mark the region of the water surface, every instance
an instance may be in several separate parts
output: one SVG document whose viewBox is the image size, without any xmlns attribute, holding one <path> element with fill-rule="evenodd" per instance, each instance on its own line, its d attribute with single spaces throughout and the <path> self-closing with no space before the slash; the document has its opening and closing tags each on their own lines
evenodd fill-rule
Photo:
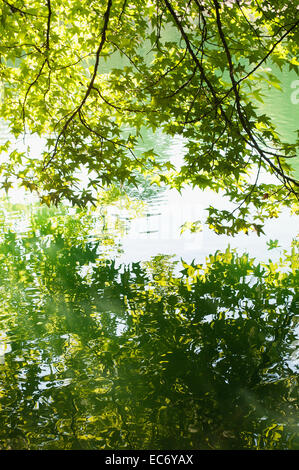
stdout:
<svg viewBox="0 0 299 470">
<path fill-rule="evenodd" d="M 298 366 L 296 325 L 298 320 L 297 271 L 295 250 L 285 258 L 283 267 L 273 263 L 259 264 L 249 257 L 228 249 L 211 257 L 202 265 L 184 263 L 169 255 L 157 255 L 144 262 L 120 263 L 122 247 L 115 235 L 122 233 L 123 226 L 106 227 L 105 213 L 83 212 L 65 209 L 27 208 L 27 225 L 15 226 L 19 207 L 2 204 L 7 209 L 1 213 L 0 272 L 0 449 L 295 449 L 299 448 L 298 417 Z"/>
</svg>

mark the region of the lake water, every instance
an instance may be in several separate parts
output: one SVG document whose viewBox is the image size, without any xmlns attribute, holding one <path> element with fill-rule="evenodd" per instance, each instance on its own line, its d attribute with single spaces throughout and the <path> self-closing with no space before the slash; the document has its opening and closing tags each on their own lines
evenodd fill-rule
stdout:
<svg viewBox="0 0 299 470">
<path fill-rule="evenodd" d="M 291 243 L 297 234 L 296 219 L 286 212 L 277 220 L 267 222 L 264 236 L 240 235 L 232 238 L 216 235 L 206 228 L 200 233 L 180 233 L 180 227 L 187 220 L 201 219 L 208 204 L 226 207 L 220 195 L 187 189 L 180 195 L 174 190 L 144 187 L 129 196 L 135 196 L 134 204 L 125 197 L 87 212 L 61 206 L 57 209 L 34 205 L 31 197 L 19 191 L 11 192 L 9 201 L 3 199 L 0 210 L 1 239 L 0 244 L 0 449 L 299 449 L 298 408 L 298 310 L 296 253 L 290 254 L 285 266 L 275 266 L 285 249 L 291 252 Z M 287 137 L 297 129 L 299 104 L 291 103 L 292 84 L 296 77 L 283 75 L 283 93 L 278 107 L 278 91 L 271 90 L 260 109 L 272 113 L 279 129 Z M 184 142 L 179 138 L 170 139 L 158 133 L 144 135 L 144 141 L 159 149 L 161 157 L 179 164 L 184 154 Z M 267 242 L 278 239 L 279 246 L 269 252 Z M 205 260 L 217 250 L 223 254 Z"/>
</svg>

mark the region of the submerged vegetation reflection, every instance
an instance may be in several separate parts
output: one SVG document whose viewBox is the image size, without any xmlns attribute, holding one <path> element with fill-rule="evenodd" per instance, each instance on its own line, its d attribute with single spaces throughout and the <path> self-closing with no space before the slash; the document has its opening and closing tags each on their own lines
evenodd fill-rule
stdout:
<svg viewBox="0 0 299 470">
<path fill-rule="evenodd" d="M 30 214 L 30 222 L 23 234 L 12 228 L 1 214 L 0 271 L 0 448 L 5 449 L 299 449 L 298 368 L 296 361 L 296 344 L 298 265 L 295 245 L 279 262 L 257 263 L 246 254 L 241 255 L 230 249 L 210 256 L 203 265 L 175 261 L 171 256 L 158 255 L 147 262 L 118 265 L 114 255 L 120 249 L 103 229 L 94 237 L 91 232 L 94 222 L 91 216 L 78 210 L 70 215 L 58 213 L 56 209 L 44 208 Z"/>
</svg>

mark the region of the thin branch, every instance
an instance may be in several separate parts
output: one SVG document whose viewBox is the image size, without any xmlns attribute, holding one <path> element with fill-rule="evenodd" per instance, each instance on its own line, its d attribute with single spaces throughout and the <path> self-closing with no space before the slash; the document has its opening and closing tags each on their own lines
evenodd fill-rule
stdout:
<svg viewBox="0 0 299 470">
<path fill-rule="evenodd" d="M 96 58 L 92 76 L 90 82 L 83 98 L 81 102 L 68 118 L 60 132 L 57 138 L 53 152 L 51 157 L 48 161 L 44 163 L 44 169 L 46 169 L 51 163 L 56 154 L 59 142 L 62 136 L 65 132 L 70 123 L 74 118 L 82 109 L 90 94 L 94 84 L 97 75 L 97 71 L 99 63 L 99 58 L 106 40 L 106 34 L 108 26 L 112 4 L 112 0 L 108 0 L 107 7 L 104 16 L 104 23 L 101 34 L 101 40 L 98 48 L 96 52 Z"/>
<path fill-rule="evenodd" d="M 87 123 L 82 110 L 80 110 L 78 115 L 80 120 L 84 127 L 92 133 L 98 136 L 102 140 L 106 140 L 106 141 L 111 143 L 116 146 L 119 146 L 126 149 L 126 150 L 130 152 L 133 157 L 137 162 L 141 164 L 140 160 L 138 159 L 130 147 L 120 141 L 116 141 L 105 136 L 104 136 L 95 130 Z"/>
<path fill-rule="evenodd" d="M 109 106 L 113 108 L 118 111 L 125 111 L 135 113 L 143 113 L 147 111 L 148 112 L 157 112 L 159 111 L 141 109 L 137 109 L 121 107 L 113 103 L 112 103 L 105 97 L 103 95 L 98 87 L 93 86 L 92 89 L 96 91 L 102 100 L 103 101 Z"/>
<path fill-rule="evenodd" d="M 216 106 L 217 108 L 219 104 L 219 100 L 216 92 L 212 84 L 206 74 L 204 68 L 202 64 L 199 60 L 192 47 L 188 37 L 180 21 L 169 0 L 164 0 L 165 4 L 176 24 L 186 44 L 186 46 L 190 54 L 197 66 L 200 71 L 203 78 L 211 92 Z M 221 113 L 224 113 L 223 109 Z"/>
<path fill-rule="evenodd" d="M 22 15 L 23 16 L 27 16 L 27 15 L 40 18 L 46 18 L 46 16 L 42 15 L 37 15 L 27 11 L 25 11 L 17 7 L 6 0 L 2 0 L 3 2 L 4 3 L 11 9 L 12 13 L 18 13 Z"/>
<path fill-rule="evenodd" d="M 187 49 L 185 49 L 184 52 L 183 56 L 178 60 L 178 62 L 171 67 L 169 68 L 162 74 L 153 82 L 149 85 L 145 86 L 146 87 L 139 89 L 142 91 L 150 88 L 156 85 L 164 78 L 170 73 L 174 70 L 182 63 L 185 58 L 187 53 Z"/>
<path fill-rule="evenodd" d="M 247 17 L 245 13 L 244 12 L 239 0 L 237 0 L 237 4 L 245 20 L 249 26 L 250 28 L 260 40 L 261 36 L 263 37 L 265 36 L 261 35 L 259 31 L 255 28 Z"/>
<path fill-rule="evenodd" d="M 173 92 L 168 95 L 162 96 L 159 98 L 164 99 L 168 99 L 173 97 L 181 91 L 191 82 L 195 75 L 196 74 L 197 66 L 195 66 L 189 78 L 178 88 Z M 153 95 L 154 97 L 154 94 Z"/>
<path fill-rule="evenodd" d="M 55 71 L 60 71 L 65 69 L 68 68 L 72 67 L 83 61 L 86 57 L 89 57 L 94 54 L 92 53 L 87 53 L 87 54 L 81 57 L 79 57 L 77 61 L 66 65 L 61 67 L 56 67 L 55 65 Z"/>
<path fill-rule="evenodd" d="M 121 12 L 118 18 L 118 23 L 122 22 L 121 21 L 122 16 L 124 13 L 127 6 L 127 4 L 128 0 L 124 0 Z"/>
<path fill-rule="evenodd" d="M 292 25 L 272 46 L 265 56 L 264 56 L 256 66 L 243 77 L 242 77 L 238 80 L 235 81 L 235 84 L 238 85 L 243 81 L 245 80 L 257 70 L 268 58 L 273 52 L 275 49 L 292 30 L 299 24 L 299 20 L 292 24 Z M 234 90 L 234 89 L 233 85 L 225 94 L 220 100 L 219 103 L 222 103 L 225 98 Z M 189 123 L 196 122 L 196 118 L 195 120 L 189 121 L 187 122 Z"/>
<path fill-rule="evenodd" d="M 26 92 L 22 106 L 22 114 L 23 120 L 25 123 L 25 107 L 28 96 L 31 89 L 37 82 L 41 75 L 45 65 L 47 61 L 47 59 L 46 58 L 43 62 L 41 67 L 35 79 L 30 84 Z"/>
<path fill-rule="evenodd" d="M 47 20 L 47 25 L 46 42 L 46 50 L 49 51 L 50 32 L 51 20 L 52 13 L 51 4 L 51 0 L 47 0 L 48 15 Z"/>
<path fill-rule="evenodd" d="M 106 42 L 108 42 L 114 46 L 115 46 L 116 49 L 119 50 L 121 54 L 125 55 L 133 66 L 135 67 L 138 72 L 142 73 L 141 69 L 139 68 L 133 60 L 124 50 L 120 48 L 119 44 L 116 43 L 109 39 L 110 40 Z"/>
<path fill-rule="evenodd" d="M 237 108 L 238 116 L 243 128 L 247 134 L 249 136 L 250 140 L 249 144 L 255 148 L 258 152 L 263 160 L 266 161 L 275 173 L 276 175 L 280 175 L 283 179 L 285 183 L 287 180 L 289 184 L 291 181 L 294 185 L 299 186 L 299 183 L 294 179 L 286 175 L 281 168 L 276 166 L 264 153 L 256 141 L 251 130 L 250 125 L 247 120 L 241 109 L 240 97 L 238 89 L 238 83 L 235 79 L 234 74 L 234 68 L 231 55 L 227 43 L 225 36 L 223 32 L 221 19 L 220 14 L 220 8 L 219 4 L 217 0 L 213 0 L 215 8 L 216 14 L 216 19 L 219 35 L 221 39 L 225 52 L 228 62 L 230 78 L 232 83 L 232 86 L 235 97 Z M 292 188 L 291 188 L 295 195 L 296 194 Z M 267 56 L 270 54 L 268 52 Z"/>
<path fill-rule="evenodd" d="M 296 28 L 299 23 L 298 19 L 292 26 L 292 27 L 287 30 L 276 42 L 270 49 L 266 55 L 260 61 L 254 68 L 243 77 L 240 78 L 236 83 L 238 84 L 243 81 L 245 80 L 259 68 L 267 59 L 273 52 L 274 50 L 283 40 L 292 30 Z"/>
<path fill-rule="evenodd" d="M 240 209 L 243 204 L 249 199 L 250 201 L 250 198 L 253 192 L 254 192 L 257 185 L 260 173 L 261 167 L 261 156 L 259 159 L 258 169 L 254 184 L 253 183 L 252 187 L 243 200 L 230 214 L 231 215 L 233 215 L 236 211 Z"/>
</svg>

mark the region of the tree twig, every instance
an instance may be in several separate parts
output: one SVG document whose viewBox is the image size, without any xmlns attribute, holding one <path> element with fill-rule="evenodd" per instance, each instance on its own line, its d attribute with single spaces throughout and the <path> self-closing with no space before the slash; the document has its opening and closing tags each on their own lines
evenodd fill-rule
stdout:
<svg viewBox="0 0 299 470">
<path fill-rule="evenodd" d="M 106 10 L 104 16 L 104 23 L 101 34 L 101 39 L 100 43 L 96 52 L 96 58 L 92 76 L 87 89 L 83 98 L 81 102 L 68 118 L 60 132 L 56 140 L 55 146 L 51 157 L 48 161 L 44 163 L 43 169 L 46 169 L 51 163 L 55 156 L 57 152 L 59 142 L 62 136 L 65 132 L 70 123 L 74 118 L 82 109 L 90 94 L 94 84 L 97 75 L 97 71 L 99 63 L 99 58 L 106 40 L 106 32 L 107 32 L 110 15 L 112 4 L 112 0 L 108 0 Z"/>
</svg>

